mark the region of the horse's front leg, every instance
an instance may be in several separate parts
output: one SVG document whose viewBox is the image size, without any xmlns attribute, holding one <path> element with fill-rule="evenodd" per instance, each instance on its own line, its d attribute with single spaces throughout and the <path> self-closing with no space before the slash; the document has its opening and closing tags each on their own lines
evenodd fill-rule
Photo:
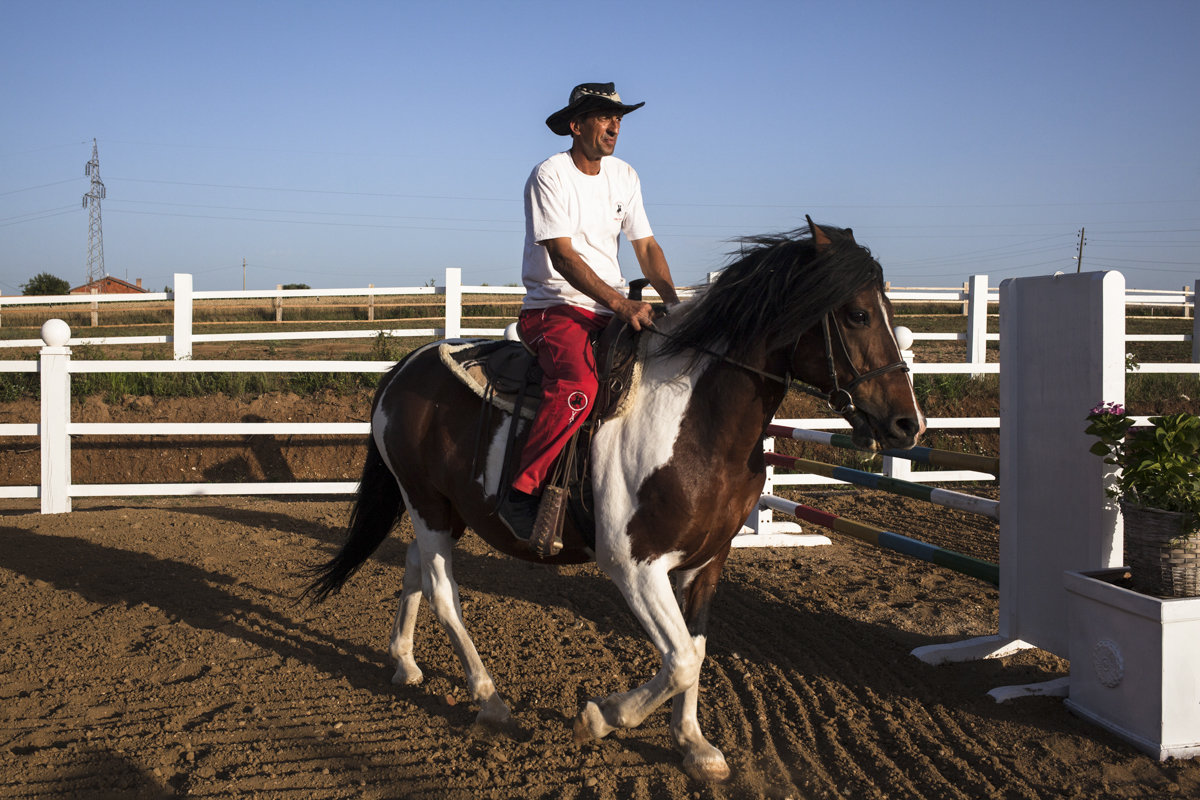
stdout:
<svg viewBox="0 0 1200 800">
<path fill-rule="evenodd" d="M 672 706 L 671 731 L 677 748 L 683 753 L 685 770 L 694 778 L 712 781 L 724 781 L 730 776 L 730 770 L 722 753 L 705 738 L 699 726 L 698 715 L 699 681 L 673 698 Z M 696 650 L 701 661 L 705 658 L 708 617 L 716 587 L 728 550 L 725 554 L 697 570 L 678 574 L 676 582 L 677 596 Z"/>
<path fill-rule="evenodd" d="M 606 565 L 605 570 L 621 590 L 634 614 L 662 655 L 663 665 L 651 680 L 629 692 L 615 693 L 600 701 L 589 701 L 575 721 L 574 731 L 577 742 L 602 737 L 616 729 L 635 727 L 667 699 L 696 691 L 704 653 L 703 642 L 697 649 L 697 641 L 689 632 L 673 590 L 664 559 L 649 563 Z M 685 767 L 693 777 L 704 780 L 722 780 L 730 774 L 719 751 L 707 744 L 695 725 L 695 743 L 688 737 L 689 745 L 685 747 Z"/>
</svg>

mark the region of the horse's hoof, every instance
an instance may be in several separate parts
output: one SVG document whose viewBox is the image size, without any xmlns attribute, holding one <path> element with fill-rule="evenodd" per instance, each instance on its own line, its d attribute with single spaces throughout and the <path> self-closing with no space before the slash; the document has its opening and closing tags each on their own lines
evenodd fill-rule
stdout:
<svg viewBox="0 0 1200 800">
<path fill-rule="evenodd" d="M 593 700 L 588 702 L 575 720 L 573 728 L 573 736 L 575 743 L 580 744 L 596 739 L 602 738 L 614 729 L 607 724 L 599 707 Z"/>
<path fill-rule="evenodd" d="M 415 685 L 421 683 L 424 677 L 422 672 L 418 666 L 414 663 L 407 664 L 399 663 L 397 668 L 391 679 L 391 683 L 395 685 Z"/>
<path fill-rule="evenodd" d="M 493 695 L 484 702 L 476 718 L 476 724 L 487 726 L 496 729 L 501 729 L 507 727 L 511 721 L 510 709 L 498 695 Z"/>
<path fill-rule="evenodd" d="M 710 783 L 720 783 L 729 779 L 731 771 L 720 751 L 715 748 L 711 748 L 712 752 L 703 757 L 688 755 L 684 761 L 684 769 L 691 778 L 695 780 Z"/>
</svg>

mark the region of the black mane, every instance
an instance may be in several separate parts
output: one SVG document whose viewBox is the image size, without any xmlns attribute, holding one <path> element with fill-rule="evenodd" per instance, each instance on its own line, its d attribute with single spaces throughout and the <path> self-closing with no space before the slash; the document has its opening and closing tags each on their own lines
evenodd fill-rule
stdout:
<svg viewBox="0 0 1200 800">
<path fill-rule="evenodd" d="M 792 343 L 831 310 L 845 303 L 868 282 L 877 282 L 882 292 L 882 269 L 866 248 L 856 243 L 849 229 L 820 226 L 832 243 L 819 249 L 807 228 L 780 234 L 741 238 L 733 260 L 685 313 L 685 317 L 666 342 L 664 352 L 674 353 L 724 350 L 731 358 L 744 358 L 753 347 L 765 339 L 769 350 Z"/>
</svg>

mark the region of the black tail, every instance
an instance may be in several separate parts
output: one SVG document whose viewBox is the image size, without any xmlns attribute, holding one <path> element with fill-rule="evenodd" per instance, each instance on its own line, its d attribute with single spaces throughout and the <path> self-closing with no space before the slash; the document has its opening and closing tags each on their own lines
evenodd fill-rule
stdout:
<svg viewBox="0 0 1200 800">
<path fill-rule="evenodd" d="M 315 578 L 300 597 L 311 596 L 314 604 L 323 601 L 331 594 L 337 592 L 379 546 L 387 536 L 404 510 L 403 499 L 395 479 L 371 436 L 369 440 L 367 456 L 348 527 L 347 539 L 335 557 L 325 564 L 308 569 L 304 574 Z"/>
</svg>

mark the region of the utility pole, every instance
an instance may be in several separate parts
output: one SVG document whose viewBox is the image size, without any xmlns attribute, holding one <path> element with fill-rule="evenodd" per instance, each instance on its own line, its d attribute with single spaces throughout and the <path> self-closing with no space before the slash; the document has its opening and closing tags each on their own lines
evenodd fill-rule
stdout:
<svg viewBox="0 0 1200 800">
<path fill-rule="evenodd" d="M 1078 274 L 1081 270 L 1083 249 L 1086 242 L 1085 235 L 1085 228 L 1081 227 L 1078 236 L 1079 241 L 1078 248 L 1078 254 L 1076 258 L 1077 262 L 1077 272 Z"/>
<path fill-rule="evenodd" d="M 106 195 L 105 187 L 100 178 L 99 169 L 98 146 L 94 138 L 92 158 L 85 166 L 85 176 L 91 176 L 91 191 L 83 196 L 83 207 L 89 209 L 89 226 L 88 251 L 86 269 L 86 284 L 102 279 L 106 274 L 104 262 L 100 202 Z"/>
</svg>

